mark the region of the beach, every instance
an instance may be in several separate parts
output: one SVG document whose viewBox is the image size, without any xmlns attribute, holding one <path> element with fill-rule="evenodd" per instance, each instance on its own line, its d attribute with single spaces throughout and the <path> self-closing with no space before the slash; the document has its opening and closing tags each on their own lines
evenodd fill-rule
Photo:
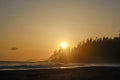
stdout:
<svg viewBox="0 0 120 80">
<path fill-rule="evenodd" d="M 99 66 L 95 67 L 95 66 L 93 67 L 82 67 L 72 68 L 68 68 L 52 69 L 35 69 L 31 70 L 33 69 L 29 70 L 6 70 L 0 71 L 0 80 L 120 80 L 120 67 L 101 67 L 103 66 L 97 67 Z"/>
</svg>

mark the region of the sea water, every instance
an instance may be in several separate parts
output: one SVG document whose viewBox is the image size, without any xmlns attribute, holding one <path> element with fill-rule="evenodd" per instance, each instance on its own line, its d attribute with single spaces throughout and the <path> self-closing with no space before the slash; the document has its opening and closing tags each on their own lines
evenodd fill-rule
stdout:
<svg viewBox="0 0 120 80">
<path fill-rule="evenodd" d="M 41 62 L 43 63 L 39 62 L 24 62 L 10 61 L 0 61 L 0 70 L 30 70 L 34 69 L 32 70 L 37 69 L 56 69 L 71 68 L 86 67 L 94 67 L 92 66 L 101 67 L 120 67 L 120 64 L 92 64 L 78 63 L 65 63 L 67 64 L 63 63 L 55 63 Z"/>
</svg>

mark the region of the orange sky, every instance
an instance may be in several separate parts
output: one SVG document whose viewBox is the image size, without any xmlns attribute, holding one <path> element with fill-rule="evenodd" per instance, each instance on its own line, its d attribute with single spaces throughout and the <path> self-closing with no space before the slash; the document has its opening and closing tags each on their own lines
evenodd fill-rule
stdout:
<svg viewBox="0 0 120 80">
<path fill-rule="evenodd" d="M 68 42 L 70 47 L 76 46 L 79 41 L 92 37 L 93 38 L 97 36 L 98 37 L 106 36 L 110 37 L 117 36 L 120 31 L 120 1 L 118 0 L 36 0 L 21 0 L 17 1 L 5 0 L 0 0 L 0 60 L 15 60 L 24 61 L 33 59 L 38 60 L 44 60 L 48 58 L 52 53 L 54 50 L 59 48 L 60 44 L 63 40 Z M 19 49 L 15 50 L 11 50 L 12 47 L 16 47 Z"/>
</svg>

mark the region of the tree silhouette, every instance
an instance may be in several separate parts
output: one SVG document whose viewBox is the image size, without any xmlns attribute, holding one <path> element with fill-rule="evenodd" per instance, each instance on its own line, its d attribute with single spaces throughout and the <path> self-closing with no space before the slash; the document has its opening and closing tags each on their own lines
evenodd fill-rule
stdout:
<svg viewBox="0 0 120 80">
<path fill-rule="evenodd" d="M 57 62 L 64 63 L 68 62 L 68 59 L 70 63 L 78 62 L 81 63 L 120 63 L 120 34 L 118 37 L 110 38 L 107 37 L 99 38 L 96 37 L 95 39 L 90 38 L 84 41 L 79 43 L 77 46 L 78 47 L 72 47 L 74 48 L 65 51 L 61 49 L 58 49 L 60 50 L 54 52 L 54 53 L 48 60 L 52 62 Z"/>
</svg>

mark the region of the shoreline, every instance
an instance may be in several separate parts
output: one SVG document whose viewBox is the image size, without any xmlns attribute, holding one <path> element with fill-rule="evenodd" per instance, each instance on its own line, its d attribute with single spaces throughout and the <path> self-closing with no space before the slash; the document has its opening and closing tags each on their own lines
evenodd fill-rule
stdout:
<svg viewBox="0 0 120 80">
<path fill-rule="evenodd" d="M 0 71 L 0 80 L 108 80 L 106 79 L 111 80 L 116 80 L 114 79 L 120 80 L 120 67 L 103 67 L 99 66 L 101 67 L 86 67 L 70 68 L 54 69 L 42 69 L 26 70 L 21 70 L 5 71 Z"/>
</svg>

